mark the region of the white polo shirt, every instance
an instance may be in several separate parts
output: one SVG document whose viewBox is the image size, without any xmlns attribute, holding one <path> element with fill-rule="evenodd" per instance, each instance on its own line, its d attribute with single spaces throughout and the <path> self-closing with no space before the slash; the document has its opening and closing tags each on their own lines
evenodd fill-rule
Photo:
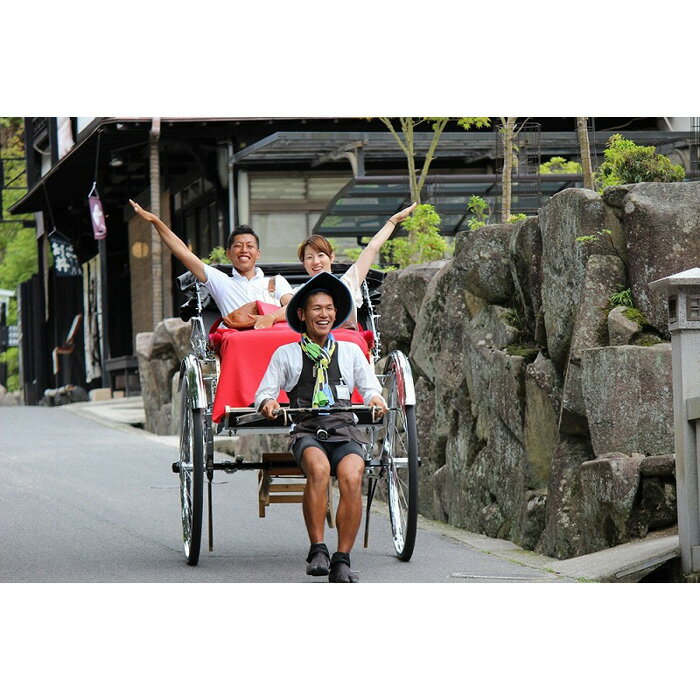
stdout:
<svg viewBox="0 0 700 700">
<path fill-rule="evenodd" d="M 270 278 L 265 277 L 262 270 L 256 266 L 254 278 L 249 279 L 242 275 L 233 267 L 231 276 L 215 268 L 205 264 L 204 268 L 207 280 L 204 284 L 211 294 L 223 317 L 251 301 L 260 301 L 281 307 L 281 298 L 288 294 L 292 294 L 292 288 L 284 277 L 280 275 L 275 275 L 275 291 L 272 295 L 268 289 Z"/>
</svg>

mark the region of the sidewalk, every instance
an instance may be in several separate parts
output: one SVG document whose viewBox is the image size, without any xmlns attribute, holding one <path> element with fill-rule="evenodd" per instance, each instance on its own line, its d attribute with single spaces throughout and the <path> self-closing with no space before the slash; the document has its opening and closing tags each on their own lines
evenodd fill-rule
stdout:
<svg viewBox="0 0 700 700">
<path fill-rule="evenodd" d="M 473 533 L 419 516 L 418 523 L 420 528 L 440 533 L 482 552 L 535 569 L 561 575 L 565 580 L 583 582 L 634 583 L 673 559 L 681 556 L 677 532 L 671 530 L 651 535 L 645 539 L 627 543 L 605 550 L 566 560 L 558 560 L 523 549 L 511 542 Z M 69 404 L 60 408 L 77 412 L 105 425 L 127 429 L 141 428 L 145 421 L 142 398 L 138 396 L 127 398 Z M 177 444 L 177 436 L 152 436 L 159 441 Z M 385 509 L 384 504 L 376 504 L 378 509 Z M 217 442 L 228 438 L 214 438 Z"/>
</svg>

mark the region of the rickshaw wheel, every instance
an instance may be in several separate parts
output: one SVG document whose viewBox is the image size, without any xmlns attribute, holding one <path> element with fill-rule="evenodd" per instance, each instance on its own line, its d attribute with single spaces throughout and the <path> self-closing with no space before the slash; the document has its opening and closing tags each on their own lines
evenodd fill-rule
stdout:
<svg viewBox="0 0 700 700">
<path fill-rule="evenodd" d="M 404 367 L 408 366 L 405 358 L 402 364 L 393 352 L 389 359 L 385 386 L 387 403 L 390 409 L 384 420 L 384 442 L 382 448 L 382 462 L 385 467 L 388 503 L 393 540 L 397 556 L 401 561 L 409 561 L 414 550 L 417 527 L 418 497 L 418 469 L 417 432 L 415 414 L 415 406 L 405 404 L 407 382 L 412 382 L 412 378 L 404 373 Z"/>
<path fill-rule="evenodd" d="M 203 506 L 203 479 L 205 459 L 205 450 L 203 424 L 203 410 L 193 408 L 188 400 L 187 381 L 182 384 L 180 424 L 180 486 L 183 544 L 187 564 L 193 566 L 198 563 L 201 541 Z"/>
</svg>

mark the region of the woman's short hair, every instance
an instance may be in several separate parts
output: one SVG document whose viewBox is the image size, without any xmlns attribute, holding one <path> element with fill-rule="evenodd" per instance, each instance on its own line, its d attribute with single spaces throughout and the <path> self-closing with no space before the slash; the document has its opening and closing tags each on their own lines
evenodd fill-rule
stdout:
<svg viewBox="0 0 700 700">
<path fill-rule="evenodd" d="M 333 249 L 329 241 L 324 237 L 318 234 L 313 234 L 305 239 L 298 247 L 298 258 L 303 264 L 304 260 L 305 250 L 306 246 L 311 246 L 315 251 L 324 253 L 330 258 L 333 254 Z"/>
</svg>

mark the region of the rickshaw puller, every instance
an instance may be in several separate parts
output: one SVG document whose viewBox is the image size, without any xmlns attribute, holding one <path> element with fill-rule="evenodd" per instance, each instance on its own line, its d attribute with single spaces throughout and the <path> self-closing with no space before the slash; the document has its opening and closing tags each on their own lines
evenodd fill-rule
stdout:
<svg viewBox="0 0 700 700">
<path fill-rule="evenodd" d="M 381 386 L 360 349 L 353 343 L 335 340 L 330 332 L 344 323 L 353 308 L 352 297 L 347 287 L 330 273 L 322 272 L 314 277 L 296 293 L 287 306 L 287 323 L 302 335 L 301 342 L 284 345 L 275 351 L 255 397 L 256 409 L 271 420 L 280 408 L 277 400 L 280 390 L 286 391 L 292 408 L 350 407 L 352 393 L 357 387 L 366 405 L 375 407 L 377 418 L 386 413 L 387 407 L 381 395 Z M 368 441 L 362 431 L 356 427 L 353 414 L 349 412 L 304 415 L 293 427 L 290 447 L 307 480 L 303 500 L 303 513 L 311 545 L 307 559 L 307 574 L 315 576 L 328 575 L 330 582 L 357 582 L 358 576 L 350 570 L 350 554 L 362 517 L 361 489 L 365 463 L 363 445 Z M 336 517 L 338 548 L 331 558 L 324 542 L 324 528 L 327 505 L 327 490 L 331 476 L 337 476 L 340 496 Z"/>
</svg>

